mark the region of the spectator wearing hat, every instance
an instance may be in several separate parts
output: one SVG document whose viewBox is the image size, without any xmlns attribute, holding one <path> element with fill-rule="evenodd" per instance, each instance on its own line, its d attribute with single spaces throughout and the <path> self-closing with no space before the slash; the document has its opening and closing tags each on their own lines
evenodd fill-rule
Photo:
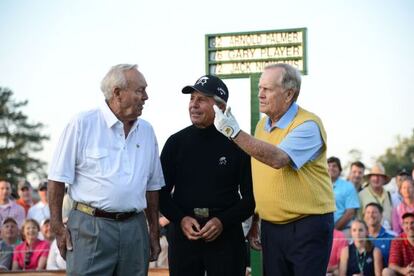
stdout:
<svg viewBox="0 0 414 276">
<path fill-rule="evenodd" d="M 29 209 L 27 217 L 28 218 L 34 219 L 38 222 L 39 226 L 43 220 L 50 218 L 50 211 L 48 201 L 48 197 L 47 193 L 48 185 L 47 181 L 41 181 L 38 187 L 38 194 L 40 199 L 39 202 L 34 205 Z"/>
<path fill-rule="evenodd" d="M 19 244 L 20 244 L 21 240 L 20 232 L 16 220 L 13 218 L 10 217 L 6 218 L 1 228 L 1 240 L 5 242 L 9 245 L 14 247 L 15 246 Z"/>
<path fill-rule="evenodd" d="M 378 203 L 372 202 L 365 205 L 364 220 L 368 227 L 369 237 L 373 243 L 375 247 L 379 248 L 381 251 L 383 259 L 383 266 L 386 267 L 388 266 L 389 253 L 391 242 L 395 237 L 394 233 L 385 230 L 381 223 L 382 221 L 382 215 L 383 209 Z"/>
<path fill-rule="evenodd" d="M 19 227 L 19 229 L 22 225 L 25 218 L 25 213 L 24 209 L 13 200 L 12 201 L 10 197 L 11 195 L 11 186 L 9 182 L 5 180 L 0 180 L 0 226 L 1 226 L 4 220 L 10 217 L 14 219 L 17 223 Z"/>
<path fill-rule="evenodd" d="M 40 225 L 40 231 L 41 237 L 44 241 L 45 240 L 49 241 L 49 243 L 53 243 L 52 242 L 55 238 L 55 236 L 53 232 L 51 231 L 50 226 L 50 219 L 48 218 L 42 221 Z"/>
<path fill-rule="evenodd" d="M 327 159 L 328 165 L 328 172 L 330 176 L 333 185 L 333 189 L 335 197 L 336 210 L 334 213 L 334 217 L 335 229 L 342 231 L 349 239 L 350 235 L 349 230 L 351 220 L 353 219 L 356 214 L 357 210 L 360 206 L 358 195 L 355 188 L 353 184 L 339 177 L 342 171 L 341 163 L 339 158 L 333 156 Z"/>
<path fill-rule="evenodd" d="M 390 181 L 390 177 L 385 173 L 385 170 L 382 164 L 375 164 L 372 168 L 369 174 L 364 177 L 368 182 L 368 186 L 359 192 L 359 196 L 362 208 L 360 208 L 359 217 L 363 217 L 366 205 L 371 202 L 375 202 L 379 204 L 383 209 L 383 219 L 382 226 L 387 230 L 392 230 L 392 209 L 393 207 L 392 202 L 391 195 L 388 191 L 384 190 L 384 185 Z"/>
<path fill-rule="evenodd" d="M 403 227 L 402 215 L 406 213 L 410 213 L 414 212 L 414 184 L 412 178 L 408 178 L 403 180 L 400 188 L 400 193 L 402 197 L 402 201 L 393 209 L 392 216 L 392 223 L 393 231 L 399 234 L 403 231 Z"/>
<path fill-rule="evenodd" d="M 1 228 L 0 254 L 0 271 L 6 271 L 11 269 L 12 263 L 13 251 L 16 245 L 18 245 L 21 241 L 19 235 L 19 230 L 16 221 L 10 217 L 5 219 Z"/>
<path fill-rule="evenodd" d="M 387 276 L 390 275 L 414 275 L 414 213 L 406 213 L 402 215 L 403 225 L 403 232 L 395 239 L 391 243 L 390 253 L 389 260 L 389 267 L 385 269 L 384 268 L 383 275 Z"/>
<path fill-rule="evenodd" d="M 18 183 L 18 192 L 19 198 L 20 199 L 16 200 L 16 203 L 23 207 L 25 211 L 25 215 L 27 216 L 28 211 L 33 205 L 32 192 L 32 188 L 31 183 L 24 179 L 20 179 Z"/>
<path fill-rule="evenodd" d="M 365 165 L 360 161 L 356 161 L 352 163 L 351 164 L 348 179 L 354 186 L 357 192 L 361 191 L 363 187 L 364 179 Z"/>
<path fill-rule="evenodd" d="M 207 275 L 225 275 L 240 276 L 245 275 L 246 267 L 246 260 L 245 240 L 241 223 L 253 214 L 255 204 L 253 198 L 251 173 L 249 156 L 227 138 L 218 132 L 214 125 L 215 114 L 213 106 L 217 105 L 224 111 L 229 96 L 227 87 L 222 80 L 215 76 L 207 75 L 199 78 L 193 86 L 187 86 L 182 89 L 182 93 L 190 95 L 188 110 L 192 124 L 169 137 L 161 153 L 161 161 L 165 178 L 166 186 L 162 188 L 160 195 L 161 212 L 170 222 L 168 229 L 169 255 L 168 257 L 170 276 L 182 275 L 203 276 L 207 270 Z"/>
</svg>

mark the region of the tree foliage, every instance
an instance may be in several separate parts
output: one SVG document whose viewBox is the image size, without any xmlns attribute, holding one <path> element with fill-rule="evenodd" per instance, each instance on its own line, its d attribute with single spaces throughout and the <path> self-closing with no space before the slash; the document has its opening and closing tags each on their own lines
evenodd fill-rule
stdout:
<svg viewBox="0 0 414 276">
<path fill-rule="evenodd" d="M 40 133 L 45 126 L 41 123 L 30 123 L 27 116 L 21 111 L 22 107 L 26 106 L 29 101 L 15 101 L 13 98 L 13 93 L 9 88 L 0 87 L 0 178 L 9 180 L 14 186 L 19 178 L 27 178 L 28 174 L 33 173 L 39 176 L 44 176 L 44 170 L 45 162 L 33 157 L 32 154 L 43 150 L 42 142 L 49 139 L 49 137 Z"/>
<path fill-rule="evenodd" d="M 388 175 L 394 176 L 400 169 L 404 168 L 410 171 L 413 167 L 414 159 L 414 129 L 411 136 L 412 137 L 402 138 L 397 136 L 397 144 L 393 147 L 387 149 L 384 155 L 380 156 L 377 160 L 383 164 L 386 171 Z"/>
</svg>

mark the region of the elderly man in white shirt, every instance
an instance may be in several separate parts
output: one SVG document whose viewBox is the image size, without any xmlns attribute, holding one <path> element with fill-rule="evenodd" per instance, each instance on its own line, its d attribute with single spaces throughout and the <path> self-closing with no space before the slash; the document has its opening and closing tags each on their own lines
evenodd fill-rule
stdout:
<svg viewBox="0 0 414 276">
<path fill-rule="evenodd" d="M 49 172 L 49 194 L 52 230 L 56 233 L 57 243 L 62 256 L 67 258 L 67 275 L 147 275 L 149 261 L 156 260 L 160 251 L 158 216 L 158 190 L 165 185 L 159 158 L 158 145 L 152 126 L 147 122 L 138 117 L 142 114 L 143 106 L 148 97 L 146 90 L 147 84 L 145 78 L 137 69 L 136 65 L 121 64 L 112 67 L 102 81 L 101 86 L 105 99 L 99 108 L 79 114 L 65 128 L 54 155 Z M 64 183 L 68 183 L 70 196 L 74 202 L 74 207 L 70 213 L 66 229 L 62 221 L 62 204 L 65 187 Z M 145 217 L 144 209 L 148 220 L 149 234 Z"/>
</svg>

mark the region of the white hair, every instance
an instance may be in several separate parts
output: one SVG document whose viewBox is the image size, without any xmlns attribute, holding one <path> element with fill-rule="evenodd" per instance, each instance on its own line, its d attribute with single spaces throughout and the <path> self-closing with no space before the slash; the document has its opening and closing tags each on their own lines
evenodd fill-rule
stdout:
<svg viewBox="0 0 414 276">
<path fill-rule="evenodd" d="M 284 70 L 281 82 L 283 89 L 291 89 L 293 90 L 295 94 L 292 101 L 296 101 L 299 95 L 301 86 L 301 74 L 299 70 L 288 64 L 280 63 L 276 63 L 278 64 L 272 64 L 265 67 L 265 71 L 267 69 L 279 68 L 283 68 Z"/>
<path fill-rule="evenodd" d="M 101 82 L 101 89 L 103 93 L 106 100 L 108 100 L 112 97 L 112 93 L 114 88 L 126 89 L 128 87 L 128 83 L 125 77 L 125 72 L 129 70 L 136 69 L 139 67 L 135 64 L 117 64 L 119 65 L 112 66 L 108 73 L 104 77 Z"/>
</svg>

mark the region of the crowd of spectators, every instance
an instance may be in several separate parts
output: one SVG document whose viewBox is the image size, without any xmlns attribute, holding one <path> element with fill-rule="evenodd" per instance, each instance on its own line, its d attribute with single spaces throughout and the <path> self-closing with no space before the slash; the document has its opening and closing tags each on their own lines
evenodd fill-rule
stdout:
<svg viewBox="0 0 414 276">
<path fill-rule="evenodd" d="M 351 275 L 360 273 L 363 275 L 414 275 L 414 186 L 413 177 L 414 171 L 403 169 L 392 177 L 387 174 L 381 164 L 375 164 L 367 174 L 363 162 L 352 162 L 347 178 L 341 178 L 342 168 L 339 158 L 331 157 L 328 161 L 328 170 L 331 177 L 336 203 L 334 239 L 327 274 L 332 275 Z M 19 198 L 15 199 L 11 195 L 11 184 L 5 180 L 0 180 L 0 271 L 13 270 L 57 270 L 66 268 L 66 264 L 59 253 L 54 236 L 50 229 L 50 215 L 47 196 L 47 182 L 40 183 L 37 190 L 37 200 L 33 199 L 35 194 L 30 183 L 24 179 L 17 184 Z M 166 256 L 159 259 L 157 263 L 152 263 L 151 267 L 168 267 Z M 70 200 L 66 194 L 64 213 L 63 217 L 67 217 L 70 209 Z M 161 225 L 165 229 L 168 223 L 161 215 L 160 220 Z M 167 252 L 167 242 L 162 234 L 163 244 L 165 256 Z"/>
<path fill-rule="evenodd" d="M 29 182 L 25 180 L 17 182 L 17 193 L 19 196 L 17 199 L 12 197 L 11 188 L 11 184 L 6 180 L 0 180 L 0 271 L 41 270 L 58 270 L 67 268 L 65 262 L 61 257 L 57 249 L 54 235 L 50 229 L 50 214 L 47 196 L 47 181 L 42 182 L 38 185 L 36 194 Z"/>
<path fill-rule="evenodd" d="M 381 164 L 376 164 L 366 173 L 364 164 L 358 161 L 351 164 L 349 174 L 345 179 L 340 177 L 342 170 L 340 159 L 336 157 L 329 157 L 328 162 L 328 170 L 331 177 L 336 203 L 334 240 L 328 268 L 327 275 L 414 275 L 414 184 L 413 180 L 414 170 L 401 169 L 395 176 L 388 175 Z"/>
</svg>

